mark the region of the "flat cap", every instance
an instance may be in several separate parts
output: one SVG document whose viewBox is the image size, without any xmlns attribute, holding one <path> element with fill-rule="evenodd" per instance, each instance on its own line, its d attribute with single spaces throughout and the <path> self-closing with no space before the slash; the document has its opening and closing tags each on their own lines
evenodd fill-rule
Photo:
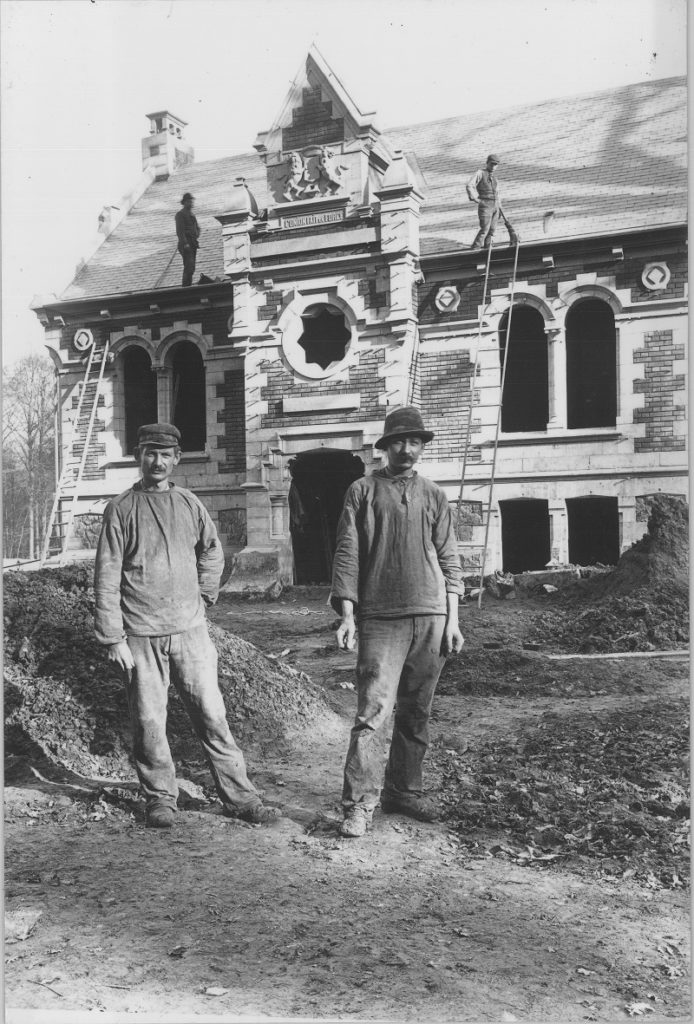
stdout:
<svg viewBox="0 0 694 1024">
<path fill-rule="evenodd" d="M 490 154 L 487 158 L 487 162 L 492 162 L 496 164 L 500 164 L 500 160 L 498 156 L 494 154 Z"/>
<path fill-rule="evenodd" d="M 137 440 L 138 446 L 148 445 L 162 448 L 175 447 L 180 446 L 181 434 L 177 427 L 169 423 L 154 423 L 140 426 L 138 430 Z"/>
</svg>

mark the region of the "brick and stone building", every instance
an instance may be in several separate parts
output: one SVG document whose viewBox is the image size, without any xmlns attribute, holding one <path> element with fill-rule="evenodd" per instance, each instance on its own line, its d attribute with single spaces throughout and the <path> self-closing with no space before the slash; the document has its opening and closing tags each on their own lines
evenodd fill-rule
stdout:
<svg viewBox="0 0 694 1024">
<path fill-rule="evenodd" d="M 471 569 L 479 562 L 500 396 L 501 364 L 508 347 L 486 565 L 518 572 L 559 563 L 612 562 L 645 531 L 649 497 L 659 492 L 686 493 L 686 80 L 655 81 L 586 95 L 380 132 L 373 114 L 361 112 L 316 49 L 311 50 L 270 130 L 259 133 L 254 152 L 197 164 L 184 138 L 185 123 L 166 110 L 150 115 L 151 133 L 143 142 L 143 179 L 102 228 L 104 238 L 61 296 L 36 305 L 61 384 L 63 452 L 80 445 L 74 414 L 84 369 L 84 338 L 110 349 L 78 510 L 87 515 L 134 481 L 132 450 L 138 424 L 160 418 L 180 426 L 185 453 L 176 478 L 204 499 L 236 564 L 235 585 L 278 577 L 303 582 L 328 580 L 337 518 L 345 487 L 381 459 L 375 447 L 387 408 L 415 401 L 436 435 L 421 466 L 458 503 L 464 450 L 468 451 L 459 522 L 460 554 Z M 500 229 L 492 258 L 487 305 L 482 309 L 485 257 L 469 248 L 477 229 L 476 209 L 466 198 L 464 183 L 491 151 L 499 153 L 504 205 L 522 239 L 514 285 L 513 252 Z M 193 192 L 202 233 L 194 286 L 183 288 L 173 219 L 184 191 Z"/>
</svg>

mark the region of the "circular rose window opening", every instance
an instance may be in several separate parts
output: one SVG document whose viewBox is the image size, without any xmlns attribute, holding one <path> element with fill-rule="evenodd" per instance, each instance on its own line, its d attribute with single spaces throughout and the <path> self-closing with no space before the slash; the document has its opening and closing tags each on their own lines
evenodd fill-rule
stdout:
<svg viewBox="0 0 694 1024">
<path fill-rule="evenodd" d="M 303 375 L 315 379 L 327 376 L 336 370 L 346 357 L 351 337 L 351 332 L 341 311 L 335 307 L 321 303 L 307 306 L 297 319 L 295 330 L 285 333 L 284 345 L 287 356 L 296 370 Z"/>
</svg>

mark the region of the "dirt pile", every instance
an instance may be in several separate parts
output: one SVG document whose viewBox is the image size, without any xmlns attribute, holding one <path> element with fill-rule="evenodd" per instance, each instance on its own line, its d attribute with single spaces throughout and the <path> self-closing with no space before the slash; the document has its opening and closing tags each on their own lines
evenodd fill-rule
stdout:
<svg viewBox="0 0 694 1024">
<path fill-rule="evenodd" d="M 132 778 L 127 702 L 120 672 L 109 663 L 93 635 L 92 565 L 81 565 L 30 573 L 6 573 L 4 577 L 4 626 L 6 751 L 51 761 L 72 771 L 96 778 Z M 337 719 L 324 700 L 323 693 L 305 674 L 265 657 L 251 644 L 211 624 L 210 633 L 219 653 L 219 678 L 232 731 L 241 744 L 261 749 L 269 744 L 281 747 L 310 727 L 324 731 L 333 727 Z M 181 702 L 172 690 L 168 728 L 173 754 L 176 759 L 202 756 Z"/>
<path fill-rule="evenodd" d="M 532 630 L 531 638 L 563 650 L 580 652 L 641 651 L 686 647 L 689 639 L 688 584 L 688 505 L 683 498 L 659 495 L 652 499 L 647 534 L 621 557 L 614 571 L 577 582 L 555 597 L 556 608 L 538 617 Z"/>
</svg>

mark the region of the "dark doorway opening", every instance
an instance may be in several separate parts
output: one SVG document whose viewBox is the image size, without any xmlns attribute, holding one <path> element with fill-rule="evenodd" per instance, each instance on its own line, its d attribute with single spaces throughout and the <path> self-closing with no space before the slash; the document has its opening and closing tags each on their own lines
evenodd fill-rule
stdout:
<svg viewBox="0 0 694 1024">
<path fill-rule="evenodd" d="M 294 557 L 295 584 L 329 583 L 332 576 L 332 566 L 336 543 L 336 532 L 346 490 L 351 483 L 365 474 L 362 460 L 348 452 L 322 448 L 301 453 L 289 462 L 289 467 L 292 478 L 289 494 L 290 528 Z"/>
<path fill-rule="evenodd" d="M 501 431 L 506 432 L 533 431 L 546 430 L 549 416 L 548 357 L 548 346 L 544 329 L 545 323 L 540 311 L 528 306 L 513 306 L 510 335 L 508 341 L 508 311 L 502 318 L 499 337 L 501 366 L 506 353 L 506 370 L 502 401 Z"/>
<path fill-rule="evenodd" d="M 618 499 L 611 497 L 588 496 L 566 500 L 568 519 L 569 543 L 569 560 L 572 564 L 587 566 L 597 564 L 614 565 L 618 562 L 620 544 Z"/>
<path fill-rule="evenodd" d="M 130 346 L 122 353 L 124 390 L 125 434 L 125 445 L 127 453 L 132 453 L 137 444 L 137 435 L 139 427 L 145 424 L 156 422 L 158 418 L 157 403 L 157 379 L 152 369 L 150 355 L 140 346 Z"/>
<path fill-rule="evenodd" d="M 574 304 L 567 313 L 566 322 L 567 394 L 567 425 L 570 429 L 610 426 L 616 425 L 617 399 L 616 334 L 613 311 L 607 303 L 598 299 L 584 299 Z"/>
<path fill-rule="evenodd" d="M 173 372 L 173 392 L 172 399 L 173 423 L 181 431 L 181 445 L 183 452 L 204 451 L 206 442 L 205 368 L 201 353 L 194 343 L 186 341 L 180 341 L 170 351 L 170 361 Z"/>
<path fill-rule="evenodd" d="M 516 573 L 541 570 L 547 565 L 551 552 L 548 501 L 536 499 L 517 499 L 499 502 L 501 517 L 503 568 L 505 572 Z"/>
</svg>

